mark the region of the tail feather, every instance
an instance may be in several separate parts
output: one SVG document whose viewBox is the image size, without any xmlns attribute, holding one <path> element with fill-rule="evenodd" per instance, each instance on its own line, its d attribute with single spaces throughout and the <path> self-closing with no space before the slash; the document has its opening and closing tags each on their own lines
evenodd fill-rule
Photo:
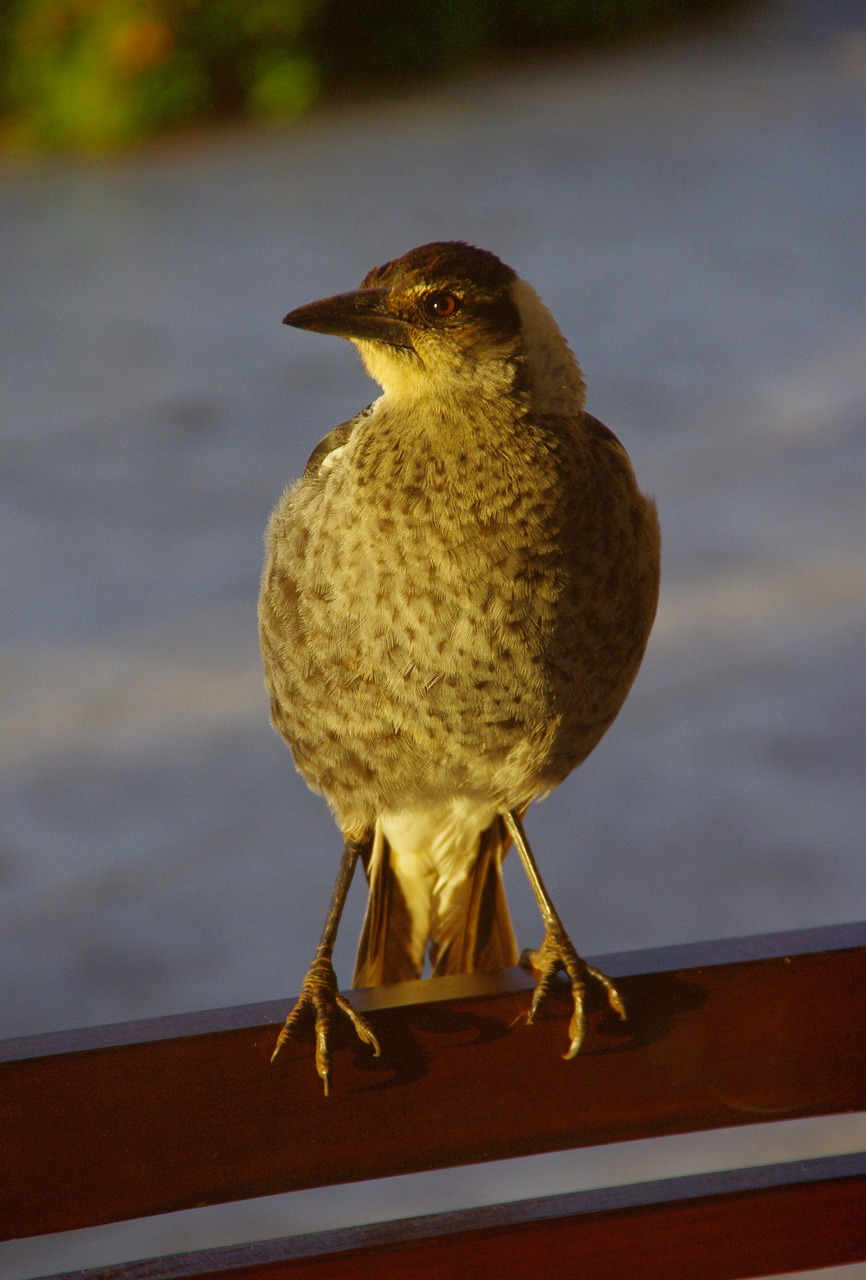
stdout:
<svg viewBox="0 0 866 1280">
<path fill-rule="evenodd" d="M 518 952 L 506 897 L 501 868 L 508 844 L 501 819 L 497 818 L 491 826 L 481 833 L 477 858 L 462 892 L 456 893 L 449 904 L 450 910 L 438 920 L 431 931 L 430 948 L 433 975 L 493 971 L 517 964 Z"/>
<path fill-rule="evenodd" d="M 420 978 L 426 953 L 429 953 L 433 975 L 493 971 L 517 963 L 518 952 L 502 879 L 502 864 L 509 842 L 499 816 L 466 847 L 466 837 L 442 844 L 428 856 L 394 850 L 378 822 L 373 847 L 366 867 L 369 883 L 368 905 L 359 944 L 353 985 L 368 986 Z"/>
<path fill-rule="evenodd" d="M 425 936 L 419 948 L 418 938 L 420 921 L 410 907 L 399 880 L 392 870 L 390 845 L 383 832 L 381 822 L 377 822 L 371 853 L 365 865 L 368 882 L 368 900 L 356 958 L 353 980 L 353 987 L 375 986 L 393 982 L 408 981 L 419 977 L 423 961 Z"/>
</svg>

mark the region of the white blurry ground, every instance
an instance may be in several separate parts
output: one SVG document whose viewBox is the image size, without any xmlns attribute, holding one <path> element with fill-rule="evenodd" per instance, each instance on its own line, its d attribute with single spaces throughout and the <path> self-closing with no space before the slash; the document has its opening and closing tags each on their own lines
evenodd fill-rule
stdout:
<svg viewBox="0 0 866 1280">
<path fill-rule="evenodd" d="M 432 238 L 463 238 L 495 250 L 535 284 L 561 322 L 588 374 L 590 409 L 620 434 L 660 511 L 665 542 L 662 606 L 644 668 L 620 720 L 588 763 L 529 819 L 555 900 L 584 953 L 844 921 L 866 916 L 864 820 L 866 344 L 863 131 L 866 120 L 866 20 L 856 6 L 804 3 L 769 7 L 714 31 L 620 52 L 511 68 L 374 105 L 327 111 L 291 130 L 198 137 L 106 163 L 44 162 L 0 172 L 3 305 L 0 614 L 0 1035 L 13 1035 L 293 995 L 313 951 L 337 862 L 340 841 L 322 801 L 308 793 L 268 725 L 254 623 L 261 536 L 269 509 L 321 436 L 375 395 L 349 345 L 280 328 L 281 315 L 294 305 L 354 286 L 369 267 Z M 191 1247 L 587 1186 L 859 1147 L 866 1122 L 848 1117 L 574 1153 L 290 1196 L 0 1247 L 1 1280 Z M 521 940 L 539 939 L 538 917 L 514 867 L 509 870 Z M 362 901 L 355 893 L 337 955 L 347 982 Z"/>
</svg>

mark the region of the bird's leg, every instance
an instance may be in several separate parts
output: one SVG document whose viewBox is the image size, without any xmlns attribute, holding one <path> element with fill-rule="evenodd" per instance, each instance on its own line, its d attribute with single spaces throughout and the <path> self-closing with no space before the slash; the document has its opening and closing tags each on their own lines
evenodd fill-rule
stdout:
<svg viewBox="0 0 866 1280">
<path fill-rule="evenodd" d="M 334 1011 L 339 1010 L 350 1019 L 359 1038 L 373 1048 L 376 1057 L 380 1054 L 379 1044 L 369 1024 L 338 991 L 336 976 L 331 960 L 334 945 L 342 913 L 358 859 L 370 843 L 371 837 L 358 840 L 347 837 L 321 937 L 314 960 L 304 979 L 299 997 L 280 1032 L 271 1060 L 275 1058 L 284 1044 L 289 1040 L 309 1010 L 315 1015 L 316 1055 L 316 1069 L 323 1082 L 324 1092 L 328 1096 L 331 1060 L 328 1040 Z"/>
<path fill-rule="evenodd" d="M 570 1044 L 565 1059 L 573 1058 L 579 1050 L 584 1036 L 585 1022 L 584 1002 L 587 978 L 592 978 L 602 986 L 612 1009 L 624 1020 L 626 1014 L 622 999 L 612 981 L 579 956 L 555 909 L 542 879 L 519 816 L 515 811 L 506 811 L 501 816 L 515 844 L 537 901 L 545 924 L 545 937 L 538 951 L 525 950 L 520 957 L 520 963 L 537 971 L 540 976 L 527 1020 L 532 1022 L 550 991 L 558 971 L 563 968 L 570 982 L 573 1000 L 573 1012 L 569 1027 Z"/>
</svg>

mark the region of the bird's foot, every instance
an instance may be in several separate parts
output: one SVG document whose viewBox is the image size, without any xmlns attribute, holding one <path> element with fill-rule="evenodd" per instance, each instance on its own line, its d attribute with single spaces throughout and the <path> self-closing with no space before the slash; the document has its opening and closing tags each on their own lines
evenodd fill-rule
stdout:
<svg viewBox="0 0 866 1280">
<path fill-rule="evenodd" d="M 584 1006 L 587 982 L 590 978 L 601 985 L 611 1008 L 622 1020 L 626 1017 L 625 1006 L 619 993 L 611 980 L 580 957 L 560 922 L 556 920 L 547 924 L 543 942 L 539 950 L 526 950 L 521 954 L 520 963 L 523 967 L 534 969 L 540 976 L 527 1018 L 531 1024 L 551 990 L 557 974 L 562 969 L 570 981 L 573 1003 L 573 1011 L 569 1026 L 569 1046 L 564 1058 L 571 1059 L 579 1052 L 585 1033 L 585 1013 Z"/>
<path fill-rule="evenodd" d="M 320 949 L 305 977 L 298 1000 L 289 1014 L 279 1035 L 271 1060 L 275 1059 L 283 1045 L 294 1035 L 297 1028 L 311 1011 L 315 1018 L 316 1051 L 315 1056 L 316 1070 L 323 1083 L 325 1096 L 328 1096 L 331 1065 L 329 1041 L 333 1014 L 338 1011 L 350 1019 L 360 1040 L 372 1047 L 375 1057 L 380 1055 L 380 1046 L 369 1024 L 338 991 L 336 975 L 328 952 Z"/>
</svg>

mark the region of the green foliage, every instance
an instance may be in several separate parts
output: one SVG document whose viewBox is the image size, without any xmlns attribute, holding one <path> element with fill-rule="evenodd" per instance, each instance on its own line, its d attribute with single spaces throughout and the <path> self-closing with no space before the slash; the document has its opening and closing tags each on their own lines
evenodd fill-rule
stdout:
<svg viewBox="0 0 866 1280">
<path fill-rule="evenodd" d="M 736 4 L 738 0 L 6 0 L 0 12 L 0 141 L 9 149 L 102 151 L 127 145 L 159 133 L 222 118 L 291 118 L 308 109 L 321 93 L 348 88 L 357 93 L 375 93 L 385 84 L 413 77 L 449 74 L 470 63 L 521 50 L 591 40 L 612 40 Z"/>
<path fill-rule="evenodd" d="M 17 0 L 4 20 L 1 38 L 3 139 L 12 148 L 99 151 L 119 147 L 168 129 L 196 124 L 215 116 L 293 116 L 307 109 L 317 94 L 317 77 L 314 64 L 301 45 L 299 34 L 319 0 Z"/>
</svg>

